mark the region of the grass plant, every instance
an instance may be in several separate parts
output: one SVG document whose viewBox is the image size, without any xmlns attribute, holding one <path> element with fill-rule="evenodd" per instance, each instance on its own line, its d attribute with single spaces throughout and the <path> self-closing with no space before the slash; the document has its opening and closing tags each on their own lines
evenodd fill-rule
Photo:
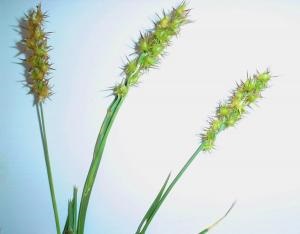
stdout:
<svg viewBox="0 0 300 234">
<path fill-rule="evenodd" d="M 75 186 L 73 190 L 73 197 L 68 203 L 68 213 L 63 232 L 61 232 L 50 161 L 43 104 L 52 94 L 52 88 L 49 83 L 49 76 L 52 66 L 49 60 L 49 53 L 50 47 L 47 40 L 49 35 L 44 29 L 44 25 L 47 15 L 42 11 L 41 4 L 27 13 L 20 23 L 22 40 L 16 45 L 24 56 L 21 63 L 25 69 L 25 79 L 24 84 L 29 90 L 29 94 L 33 95 L 33 103 L 36 108 L 49 184 L 57 234 L 83 234 L 90 199 L 110 131 L 119 111 L 131 88 L 138 85 L 143 74 L 153 68 L 157 68 L 160 61 L 174 37 L 178 36 L 182 26 L 190 22 L 189 17 L 189 10 L 186 3 L 182 2 L 176 7 L 167 12 L 165 11 L 153 21 L 153 27 L 141 34 L 135 43 L 133 53 L 127 57 L 127 61 L 122 70 L 122 81 L 110 89 L 113 100 L 108 108 L 97 137 L 92 158 L 78 206 L 77 202 L 78 192 Z M 213 151 L 217 137 L 222 131 L 235 125 L 261 97 L 261 93 L 267 88 L 272 76 L 268 70 L 248 77 L 244 82 L 240 82 L 227 100 L 217 106 L 215 114 L 210 120 L 208 126 L 201 135 L 201 142 L 193 154 L 174 178 L 170 182 L 171 174 L 168 175 L 163 185 L 139 224 L 135 234 L 145 234 L 153 219 L 167 197 L 188 168 L 201 152 Z M 203 234 L 209 231 L 228 215 L 235 203 L 234 202 L 224 216 L 198 234 Z"/>
</svg>

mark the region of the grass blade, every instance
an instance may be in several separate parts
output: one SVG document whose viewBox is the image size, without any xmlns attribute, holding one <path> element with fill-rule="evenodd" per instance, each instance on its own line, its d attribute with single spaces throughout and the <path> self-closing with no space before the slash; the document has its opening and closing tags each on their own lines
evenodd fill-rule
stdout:
<svg viewBox="0 0 300 234">
<path fill-rule="evenodd" d="M 77 213 L 77 189 L 75 186 L 73 189 L 73 196 L 72 200 L 69 200 L 68 205 L 68 214 L 64 229 L 63 234 L 75 234 L 76 232 Z"/>
<path fill-rule="evenodd" d="M 205 234 L 207 233 L 213 228 L 217 225 L 228 215 L 235 205 L 236 203 L 236 201 L 234 201 L 231 206 L 223 216 L 215 222 L 205 229 L 198 234 Z"/>
<path fill-rule="evenodd" d="M 145 215 L 140 223 L 140 224 L 136 232 L 136 234 L 138 234 L 142 231 L 141 230 L 150 217 L 152 216 L 153 212 L 157 207 L 158 203 L 162 196 L 165 190 L 166 185 L 167 185 L 171 175 L 171 173 L 169 173 L 169 174 L 160 190 L 153 202 L 149 208 Z"/>
</svg>

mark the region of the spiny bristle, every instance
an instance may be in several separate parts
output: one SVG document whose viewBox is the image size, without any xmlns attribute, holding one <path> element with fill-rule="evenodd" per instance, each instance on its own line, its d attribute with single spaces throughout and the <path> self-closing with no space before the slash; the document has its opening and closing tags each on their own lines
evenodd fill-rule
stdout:
<svg viewBox="0 0 300 234">
<path fill-rule="evenodd" d="M 220 131 L 233 126 L 242 118 L 248 108 L 260 98 L 261 98 L 261 92 L 268 87 L 268 83 L 272 77 L 269 71 L 267 71 L 260 73 L 255 74 L 251 77 L 247 77 L 246 81 L 237 84 L 237 88 L 232 92 L 232 94 L 226 102 L 218 106 L 216 112 L 215 117 L 211 120 L 208 128 L 204 132 L 201 136 L 204 151 L 209 151 L 213 149 L 216 137 Z"/>
</svg>

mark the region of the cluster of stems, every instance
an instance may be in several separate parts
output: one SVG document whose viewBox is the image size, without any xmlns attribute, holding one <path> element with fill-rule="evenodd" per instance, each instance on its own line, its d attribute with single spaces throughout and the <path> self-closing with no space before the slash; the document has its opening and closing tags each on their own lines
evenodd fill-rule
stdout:
<svg viewBox="0 0 300 234">
<path fill-rule="evenodd" d="M 63 233 L 66 234 L 83 234 L 89 201 L 110 130 L 121 106 L 125 99 L 130 88 L 138 84 L 141 76 L 145 71 L 157 66 L 167 47 L 174 36 L 178 35 L 182 26 L 189 22 L 188 17 L 189 9 L 187 9 L 186 3 L 183 2 L 167 13 L 163 12 L 162 16 L 155 21 L 153 28 L 140 35 L 135 45 L 133 54 L 127 58 L 127 62 L 123 68 L 123 78 L 121 82 L 112 88 L 113 100 L 107 111 L 97 138 L 91 163 L 83 189 L 80 201 L 79 211 L 77 213 L 77 188 L 74 188 L 73 197 L 68 204 L 68 214 Z M 42 12 L 41 5 L 37 5 L 36 9 L 30 11 L 25 17 L 23 39 L 21 42 L 26 57 L 23 60 L 27 75 L 26 80 L 26 86 L 30 88 L 29 93 L 34 96 L 34 103 L 36 107 L 44 153 L 51 196 L 55 220 L 57 234 L 61 234 L 58 212 L 56 202 L 49 155 L 44 116 L 43 107 L 43 103 L 52 93 L 48 77 L 51 66 L 48 53 L 50 48 L 47 43 L 47 37 L 48 33 L 44 31 L 44 23 L 47 16 Z M 222 131 L 229 127 L 234 126 L 243 116 L 247 112 L 247 108 L 257 101 L 261 96 L 262 91 L 267 88 L 271 75 L 269 71 L 266 71 L 247 78 L 245 82 L 241 82 L 233 92 L 229 99 L 218 106 L 215 115 L 211 120 L 209 126 L 201 136 L 201 143 L 194 153 L 171 182 L 169 184 L 170 173 L 168 177 L 137 228 L 136 234 L 144 234 L 155 215 L 175 185 L 193 161 L 201 151 L 211 151 L 214 147 L 217 135 Z M 212 225 L 200 232 L 200 234 L 206 233 L 227 215 L 233 206 L 231 206 L 227 213 L 220 219 Z"/>
</svg>

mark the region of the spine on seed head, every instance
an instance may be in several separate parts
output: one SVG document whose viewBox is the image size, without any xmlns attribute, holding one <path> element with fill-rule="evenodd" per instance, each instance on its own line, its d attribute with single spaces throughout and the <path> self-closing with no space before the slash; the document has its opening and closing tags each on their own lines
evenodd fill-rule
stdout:
<svg viewBox="0 0 300 234">
<path fill-rule="evenodd" d="M 138 84 L 140 76 L 149 69 L 157 66 L 161 57 L 164 53 L 166 48 L 170 43 L 171 39 L 175 36 L 180 32 L 181 26 L 189 22 L 188 17 L 189 9 L 187 9 L 186 3 L 182 2 L 178 7 L 174 8 L 168 13 L 163 12 L 162 16 L 157 19 L 154 23 L 154 27 L 143 34 L 141 33 L 140 37 L 135 44 L 133 56 L 132 58 L 127 58 L 127 62 L 123 68 L 123 73 L 124 77 L 121 83 L 113 88 L 113 94 L 116 96 L 123 96 L 127 94 L 129 88 L 134 85 Z"/>
<path fill-rule="evenodd" d="M 25 32 L 23 36 L 22 44 L 26 51 L 25 52 L 26 57 L 25 57 L 24 61 L 28 76 L 26 79 L 26 86 L 30 89 L 29 93 L 33 94 L 35 99 L 35 104 L 43 102 L 52 95 L 52 91 L 49 82 L 49 78 L 47 78 L 51 69 L 51 65 L 49 61 L 49 57 L 48 53 L 50 49 L 47 42 L 47 37 L 49 33 L 44 31 L 44 23 L 47 16 L 46 14 L 42 12 L 41 5 L 40 3 L 36 8 L 32 10 L 27 14 L 25 16 L 24 28 Z"/>
<path fill-rule="evenodd" d="M 211 120 L 208 128 L 206 128 L 204 132 L 201 136 L 201 140 L 203 147 L 203 151 L 211 151 L 214 147 L 216 137 L 218 133 L 227 128 L 235 125 L 244 115 L 249 107 L 262 97 L 261 95 L 262 91 L 266 89 L 270 80 L 272 77 L 269 71 L 264 71 L 266 72 L 259 73 L 247 78 L 246 81 L 240 83 L 232 93 L 228 100 L 222 104 L 220 104 L 217 108 L 215 115 Z"/>
</svg>

